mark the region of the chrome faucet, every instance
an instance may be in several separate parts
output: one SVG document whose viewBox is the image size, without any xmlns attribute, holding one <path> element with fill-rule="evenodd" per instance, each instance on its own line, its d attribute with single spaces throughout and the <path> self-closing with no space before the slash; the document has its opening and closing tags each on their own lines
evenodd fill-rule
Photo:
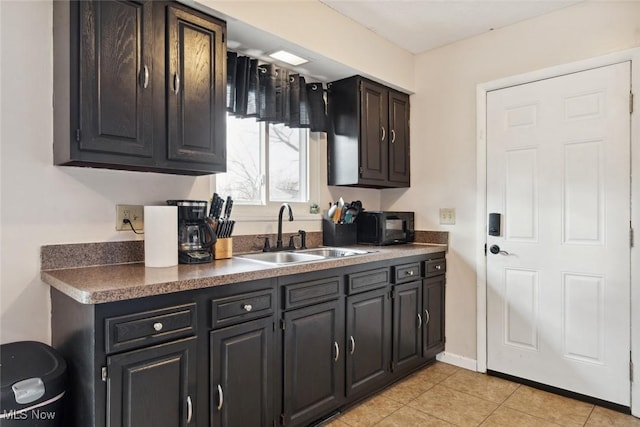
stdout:
<svg viewBox="0 0 640 427">
<path fill-rule="evenodd" d="M 286 208 L 288 210 L 289 218 L 289 222 L 294 220 L 292 209 L 288 203 L 283 203 L 279 209 L 278 220 L 278 231 L 276 245 L 276 250 L 283 248 L 282 237 L 282 227 L 283 213 Z"/>
</svg>

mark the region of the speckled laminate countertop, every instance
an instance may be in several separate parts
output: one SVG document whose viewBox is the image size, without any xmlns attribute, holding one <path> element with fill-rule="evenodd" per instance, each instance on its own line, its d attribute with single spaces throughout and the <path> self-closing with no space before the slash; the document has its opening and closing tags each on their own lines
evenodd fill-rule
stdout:
<svg viewBox="0 0 640 427">
<path fill-rule="evenodd" d="M 446 251 L 447 245 L 431 244 L 408 244 L 387 247 L 353 246 L 373 252 L 364 255 L 285 265 L 271 265 L 236 257 L 205 264 L 193 265 L 181 265 L 165 268 L 148 268 L 142 263 L 135 263 L 51 270 L 42 270 L 41 277 L 44 282 L 77 301 L 84 304 L 97 304 L 217 286 L 286 275 L 316 271 L 365 263 Z"/>
</svg>

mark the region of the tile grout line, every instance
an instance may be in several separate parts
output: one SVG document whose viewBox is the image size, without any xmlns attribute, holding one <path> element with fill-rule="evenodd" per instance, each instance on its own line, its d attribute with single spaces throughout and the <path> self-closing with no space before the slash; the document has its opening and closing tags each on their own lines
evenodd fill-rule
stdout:
<svg viewBox="0 0 640 427">
<path fill-rule="evenodd" d="M 498 406 L 480 422 L 479 425 L 480 426 L 486 422 L 498 409 L 502 408 L 505 402 L 520 388 L 520 384 L 518 384 L 516 388 L 500 403 L 497 405 Z"/>
<path fill-rule="evenodd" d="M 586 426 L 593 413 L 594 412 L 597 405 L 593 405 L 590 412 L 585 421 L 583 424 L 583 426 Z"/>
</svg>

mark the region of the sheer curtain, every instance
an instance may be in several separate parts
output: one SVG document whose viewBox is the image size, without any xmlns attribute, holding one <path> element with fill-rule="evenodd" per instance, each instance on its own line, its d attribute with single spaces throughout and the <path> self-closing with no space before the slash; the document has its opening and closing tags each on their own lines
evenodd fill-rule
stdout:
<svg viewBox="0 0 640 427">
<path fill-rule="evenodd" d="M 227 111 L 238 117 L 254 117 L 259 121 L 265 121 L 271 123 L 281 123 L 293 128 L 307 128 L 315 132 L 327 132 L 327 125 L 323 83 L 306 83 L 304 76 L 292 72 L 284 68 L 268 63 L 259 64 L 257 59 L 239 55 L 235 52 L 227 52 Z"/>
</svg>

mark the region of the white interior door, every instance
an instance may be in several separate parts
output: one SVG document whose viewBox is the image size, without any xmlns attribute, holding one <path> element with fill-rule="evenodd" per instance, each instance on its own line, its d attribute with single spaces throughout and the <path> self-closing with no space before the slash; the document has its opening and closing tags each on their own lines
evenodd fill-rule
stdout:
<svg viewBox="0 0 640 427">
<path fill-rule="evenodd" d="M 623 405 L 630 406 L 629 359 L 630 353 L 630 62 L 617 64 L 493 91 L 487 94 L 487 213 L 501 213 L 500 236 L 487 236 L 488 249 L 495 244 L 502 252 L 495 254 L 487 250 L 487 365 L 489 369 Z"/>
</svg>

